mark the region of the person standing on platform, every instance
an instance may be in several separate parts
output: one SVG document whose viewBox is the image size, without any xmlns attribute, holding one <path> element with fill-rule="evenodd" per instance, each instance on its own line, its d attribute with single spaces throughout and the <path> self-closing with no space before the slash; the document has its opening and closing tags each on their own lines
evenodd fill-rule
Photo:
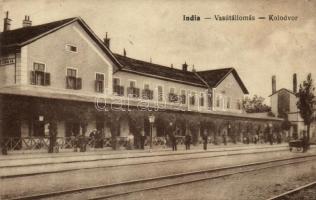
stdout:
<svg viewBox="0 0 316 200">
<path fill-rule="evenodd" d="M 191 138 L 191 137 L 190 133 L 187 133 L 185 137 L 185 142 L 186 150 L 190 150 Z"/>
<path fill-rule="evenodd" d="M 273 146 L 273 136 L 272 132 L 269 132 L 268 135 L 268 140 L 271 146 L 272 144 Z"/>
<path fill-rule="evenodd" d="M 49 144 L 48 153 L 52 153 L 57 152 L 57 128 L 56 123 L 52 122 L 49 125 Z"/>
<path fill-rule="evenodd" d="M 223 137 L 223 141 L 224 145 L 227 145 L 227 138 L 225 130 L 222 136 Z"/>
<path fill-rule="evenodd" d="M 102 128 L 101 131 L 101 136 L 100 147 L 103 148 L 104 148 L 104 144 L 105 134 L 104 128 Z"/>
<path fill-rule="evenodd" d="M 145 133 L 143 129 L 141 132 L 140 139 L 141 146 L 140 144 L 142 150 L 143 148 L 144 150 L 145 142 Z"/>
<path fill-rule="evenodd" d="M 206 150 L 207 150 L 208 137 L 206 133 L 205 132 L 202 136 L 203 144 L 203 149 Z"/>
<path fill-rule="evenodd" d="M 177 151 L 177 141 L 175 133 L 172 133 L 170 137 L 171 139 L 172 149 L 173 151 Z"/>
</svg>

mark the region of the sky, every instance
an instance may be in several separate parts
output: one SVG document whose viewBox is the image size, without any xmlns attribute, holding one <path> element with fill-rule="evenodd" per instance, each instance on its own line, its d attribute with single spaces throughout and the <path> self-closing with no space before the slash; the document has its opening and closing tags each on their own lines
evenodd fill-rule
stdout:
<svg viewBox="0 0 316 200">
<path fill-rule="evenodd" d="M 5 11 L 9 11 L 9 15 L 12 20 L 11 29 L 20 28 L 25 14 L 29 15 L 34 25 L 45 23 L 71 17 L 81 17 L 101 39 L 104 38 L 106 31 L 111 39 L 111 51 L 122 54 L 124 47 L 127 52 L 127 56 L 138 59 L 168 66 L 172 64 L 176 68 L 180 68 L 184 62 L 188 62 L 190 71 L 193 66 L 197 70 L 205 70 L 229 67 L 235 67 L 251 95 L 257 94 L 265 98 L 268 105 L 270 101 L 268 97 L 271 93 L 271 76 L 276 74 L 277 89 L 284 88 L 292 89 L 292 74 L 297 72 L 299 84 L 303 81 L 310 72 L 316 80 L 316 0 L 220 0 L 138 0 L 0 0 L 0 16 L 5 17 Z M 251 15 L 257 18 L 253 21 L 216 21 L 213 15 L 235 15 L 246 16 Z M 271 14 L 276 15 L 298 16 L 297 21 L 273 21 L 256 19 L 259 17 L 266 17 Z M 183 21 L 183 15 L 195 15 L 200 17 L 201 21 Z M 0 20 L 0 27 L 3 27 L 3 20 Z"/>
</svg>

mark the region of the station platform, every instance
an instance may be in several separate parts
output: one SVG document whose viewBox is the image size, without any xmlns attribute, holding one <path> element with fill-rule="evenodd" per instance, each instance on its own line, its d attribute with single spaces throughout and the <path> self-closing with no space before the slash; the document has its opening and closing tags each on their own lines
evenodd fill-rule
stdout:
<svg viewBox="0 0 316 200">
<path fill-rule="evenodd" d="M 110 148 L 105 148 L 101 149 L 95 148 L 96 149 L 91 148 L 84 152 L 76 152 L 72 149 L 68 149 L 67 151 L 61 151 L 57 153 L 49 153 L 46 151 L 40 151 L 36 150 L 30 151 L 9 151 L 7 155 L 0 155 L 0 160 L 22 159 L 35 158 L 43 158 L 48 157 L 52 158 L 57 157 L 69 157 L 84 156 L 103 155 L 107 155 L 116 157 L 116 156 L 120 157 L 120 155 L 146 154 L 153 155 L 173 153 L 181 153 L 188 152 L 186 153 L 204 151 L 202 143 L 197 145 L 191 145 L 190 150 L 186 150 L 184 145 L 177 145 L 177 151 L 172 151 L 171 147 L 155 147 L 151 149 L 147 146 L 143 149 L 131 149 L 133 150 L 120 149 L 114 150 Z M 206 151 L 214 152 L 223 151 L 228 151 L 236 149 L 236 150 L 245 149 L 264 148 L 288 146 L 288 143 L 274 144 L 273 145 L 267 144 L 245 144 L 240 143 L 236 144 L 232 144 L 222 145 L 224 144 L 218 145 L 208 144 Z"/>
</svg>

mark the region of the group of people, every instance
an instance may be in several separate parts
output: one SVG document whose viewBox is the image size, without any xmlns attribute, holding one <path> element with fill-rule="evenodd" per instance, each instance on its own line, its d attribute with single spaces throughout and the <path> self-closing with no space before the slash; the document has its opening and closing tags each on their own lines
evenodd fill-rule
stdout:
<svg viewBox="0 0 316 200">
<path fill-rule="evenodd" d="M 173 151 L 177 151 L 177 138 L 175 132 L 173 132 L 173 133 L 169 135 L 170 143 Z M 191 141 L 192 139 L 190 134 L 188 133 L 187 133 L 184 138 L 184 142 L 186 150 L 190 150 Z M 177 136 L 178 134 L 179 136 L 180 130 L 175 131 L 177 132 Z"/>
<path fill-rule="evenodd" d="M 103 130 L 99 130 L 95 129 L 91 131 L 89 135 L 89 140 L 91 144 L 92 147 L 97 148 L 103 148 L 104 146 L 104 135 Z"/>
<path fill-rule="evenodd" d="M 78 134 L 76 137 L 73 132 L 71 136 L 71 138 L 70 136 L 72 146 L 73 146 L 75 152 L 79 151 L 78 150 L 78 148 L 80 152 L 84 152 L 86 151 L 87 141 L 86 137 L 82 134 Z"/>
</svg>

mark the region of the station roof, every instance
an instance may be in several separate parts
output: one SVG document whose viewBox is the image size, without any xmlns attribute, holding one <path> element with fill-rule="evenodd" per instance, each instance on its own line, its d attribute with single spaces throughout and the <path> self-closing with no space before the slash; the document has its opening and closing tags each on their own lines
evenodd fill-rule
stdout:
<svg viewBox="0 0 316 200">
<path fill-rule="evenodd" d="M 118 70 L 120 70 L 152 76 L 159 78 L 176 81 L 184 83 L 207 88 L 211 87 L 212 88 L 216 87 L 231 73 L 233 74 L 244 93 L 248 95 L 248 91 L 234 68 L 226 68 L 211 70 L 194 72 L 192 71 L 186 71 L 161 65 L 143 61 L 112 53 L 95 34 L 87 24 L 79 17 L 73 17 L 75 18 L 70 18 L 52 22 L 39 25 L 20 28 L 3 32 L 0 33 L 0 52 L 12 51 L 31 43 L 66 26 L 74 22 L 78 22 L 87 33 L 115 64 Z"/>
</svg>

